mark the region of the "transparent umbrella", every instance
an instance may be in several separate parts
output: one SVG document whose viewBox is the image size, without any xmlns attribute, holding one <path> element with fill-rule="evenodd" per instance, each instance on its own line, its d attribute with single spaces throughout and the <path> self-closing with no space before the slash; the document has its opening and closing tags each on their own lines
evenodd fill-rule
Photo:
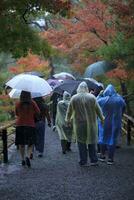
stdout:
<svg viewBox="0 0 134 200">
<path fill-rule="evenodd" d="M 48 83 L 44 79 L 37 76 L 30 75 L 26 74 L 21 74 L 19 75 L 18 75 L 14 77 L 6 83 L 6 86 L 8 86 L 14 89 L 15 89 L 26 91 L 33 93 L 40 93 L 42 95 L 47 95 L 51 93 L 52 91 L 52 89 Z"/>
<path fill-rule="evenodd" d="M 8 94 L 10 98 L 16 99 L 20 98 L 20 95 L 22 90 L 14 89 L 13 89 L 8 93 L 10 94 Z M 46 94 L 36 93 L 38 92 L 34 93 L 32 91 L 31 96 L 33 98 L 46 96 Z"/>
<path fill-rule="evenodd" d="M 76 80 L 74 76 L 72 74 L 65 72 L 60 72 L 62 73 L 54 74 L 53 76 L 54 78 L 59 79 L 64 79 L 62 80 L 67 79 L 72 80 Z"/>
<path fill-rule="evenodd" d="M 84 74 L 84 77 L 87 78 L 92 78 L 103 74 L 117 67 L 118 66 L 114 63 L 106 61 L 99 61 L 97 62 L 92 64 L 88 66 Z"/>
</svg>

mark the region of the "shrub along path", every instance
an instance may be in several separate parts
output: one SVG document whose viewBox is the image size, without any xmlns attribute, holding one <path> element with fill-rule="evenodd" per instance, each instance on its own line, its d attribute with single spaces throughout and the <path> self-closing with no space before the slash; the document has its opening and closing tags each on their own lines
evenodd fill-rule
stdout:
<svg viewBox="0 0 134 200">
<path fill-rule="evenodd" d="M 117 149 L 115 161 L 117 162 L 113 166 L 109 166 L 105 163 L 100 163 L 98 167 L 92 166 L 85 168 L 80 167 L 78 164 L 78 153 L 77 148 L 75 144 L 72 145 L 72 152 L 67 153 L 66 155 L 62 155 L 60 147 L 60 143 L 56 132 L 52 132 L 51 128 L 47 128 L 46 133 L 46 140 L 44 158 L 39 158 L 35 155 L 32 164 L 32 168 L 22 167 L 20 164 L 19 157 L 16 150 L 12 153 L 10 160 L 10 164 L 6 166 L 0 166 L 0 199 L 3 200 L 71 200 L 128 200 L 134 200 L 134 147 L 132 146 L 130 147 L 124 146 L 120 149 Z"/>
</svg>

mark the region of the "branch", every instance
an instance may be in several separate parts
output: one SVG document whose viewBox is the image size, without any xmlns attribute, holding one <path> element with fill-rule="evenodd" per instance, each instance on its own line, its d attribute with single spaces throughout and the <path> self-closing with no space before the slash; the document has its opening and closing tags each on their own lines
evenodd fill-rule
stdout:
<svg viewBox="0 0 134 200">
<path fill-rule="evenodd" d="M 92 28 L 91 30 L 90 28 L 90 32 L 94 33 L 104 44 L 108 45 L 108 42 L 102 38 L 100 36 L 95 29 L 96 28 Z"/>
<path fill-rule="evenodd" d="M 28 5 L 26 9 L 22 15 L 23 21 L 26 23 L 24 24 L 29 24 L 27 25 L 32 24 L 33 24 L 37 26 L 41 31 L 46 30 L 45 27 L 46 26 L 39 26 L 41 25 L 37 22 L 33 21 L 28 21 L 26 18 L 26 16 L 30 11 L 33 7 L 33 5 Z M 38 4 L 38 0 L 37 1 L 35 4 L 35 7 L 39 7 L 38 8 L 39 11 L 40 7 Z"/>
</svg>

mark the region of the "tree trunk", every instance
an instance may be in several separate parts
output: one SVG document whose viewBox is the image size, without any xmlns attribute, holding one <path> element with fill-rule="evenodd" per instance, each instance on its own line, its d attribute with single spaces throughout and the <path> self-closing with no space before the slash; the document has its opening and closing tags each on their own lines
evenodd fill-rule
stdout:
<svg viewBox="0 0 134 200">
<path fill-rule="evenodd" d="M 49 58 L 51 71 L 50 74 L 50 78 L 52 78 L 55 72 L 54 71 L 54 67 L 53 62 L 51 57 Z"/>
</svg>

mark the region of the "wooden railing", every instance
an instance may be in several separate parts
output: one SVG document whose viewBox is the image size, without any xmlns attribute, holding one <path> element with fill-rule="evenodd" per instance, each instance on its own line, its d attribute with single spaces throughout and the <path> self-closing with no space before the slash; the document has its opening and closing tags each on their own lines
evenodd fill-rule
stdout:
<svg viewBox="0 0 134 200">
<path fill-rule="evenodd" d="M 122 123 L 123 121 L 122 126 L 122 131 L 126 134 L 127 138 L 127 145 L 130 145 L 131 143 L 131 141 L 134 137 L 134 118 L 126 114 L 123 115 Z"/>
<path fill-rule="evenodd" d="M 9 122 L 5 125 L 1 125 L 0 128 L 0 141 L 2 138 L 2 145 L 0 151 L 0 156 L 2 156 L 3 160 L 4 163 L 8 163 L 8 148 L 14 143 L 14 139 L 13 141 L 10 140 L 9 142 L 9 137 L 15 133 L 10 132 L 12 133 L 8 133 L 8 128 L 13 127 L 15 125 L 15 121 L 11 121 Z"/>
</svg>

